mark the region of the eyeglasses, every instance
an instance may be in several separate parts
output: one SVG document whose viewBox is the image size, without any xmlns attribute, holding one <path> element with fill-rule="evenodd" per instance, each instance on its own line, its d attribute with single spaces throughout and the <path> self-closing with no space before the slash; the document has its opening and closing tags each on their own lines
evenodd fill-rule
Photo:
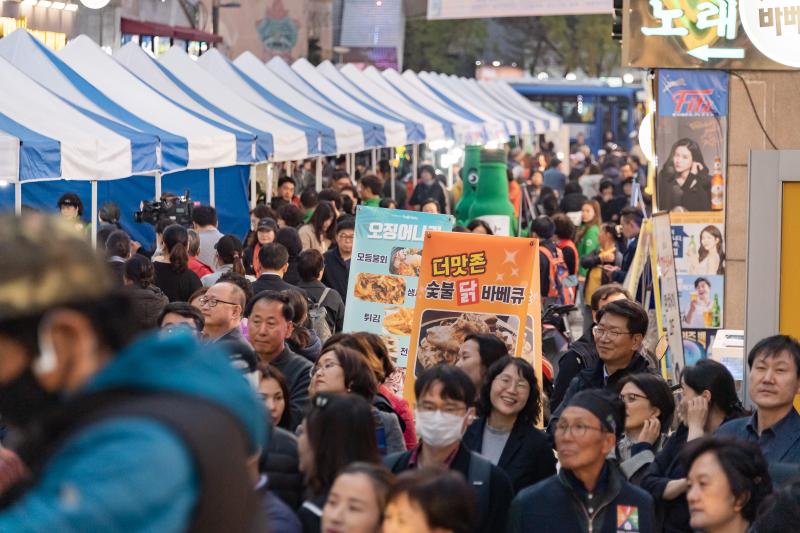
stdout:
<svg viewBox="0 0 800 533">
<path fill-rule="evenodd" d="M 207 305 L 211 308 L 216 307 L 218 303 L 222 303 L 230 305 L 240 305 L 240 304 L 232 302 L 222 300 L 212 297 L 203 296 L 198 299 L 200 306 Z"/>
<path fill-rule="evenodd" d="M 634 393 L 619 394 L 620 399 L 626 404 L 635 403 L 637 399 L 643 399 L 648 400 L 647 396 Z"/>
<path fill-rule="evenodd" d="M 601 326 L 593 326 L 592 330 L 594 337 L 597 339 L 607 336 L 610 340 L 614 341 L 621 335 L 633 335 L 634 333 L 622 331 L 612 330 L 607 329 Z"/>
<path fill-rule="evenodd" d="M 571 432 L 572 436 L 578 438 L 584 437 L 587 431 L 590 430 L 602 432 L 603 429 L 586 425 L 582 423 L 577 423 L 571 425 L 565 422 L 560 422 L 556 424 L 555 430 L 557 434 L 565 435 L 569 432 Z"/>
<path fill-rule="evenodd" d="M 324 364 L 320 366 L 315 365 L 310 369 L 309 374 L 311 378 L 321 371 L 325 371 L 327 374 L 327 371 L 335 367 L 342 367 L 339 363 L 333 361 L 329 361 Z"/>
<path fill-rule="evenodd" d="M 447 414 L 459 416 L 463 415 L 467 408 L 465 405 L 450 405 L 442 407 L 435 406 L 431 405 L 424 405 L 418 404 L 415 409 L 422 412 L 431 412 L 440 411 Z"/>
<path fill-rule="evenodd" d="M 354 235 L 352 234 L 339 234 L 337 238 L 342 240 L 345 241 L 350 241 L 354 240 Z"/>
<path fill-rule="evenodd" d="M 515 380 L 509 376 L 505 375 L 506 376 L 499 376 L 495 379 L 502 387 L 506 389 L 510 388 L 514 388 L 518 391 L 522 392 L 530 390 L 530 386 L 528 382 L 523 380 Z"/>
<path fill-rule="evenodd" d="M 161 328 L 161 332 L 166 335 L 182 332 L 193 334 L 193 335 L 197 333 L 197 328 L 187 323 L 166 323 Z"/>
</svg>

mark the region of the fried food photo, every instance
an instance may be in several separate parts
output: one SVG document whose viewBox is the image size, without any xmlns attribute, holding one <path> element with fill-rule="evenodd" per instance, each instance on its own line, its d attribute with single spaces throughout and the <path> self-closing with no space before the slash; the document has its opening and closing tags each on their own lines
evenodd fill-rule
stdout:
<svg viewBox="0 0 800 533">
<path fill-rule="evenodd" d="M 488 323 L 481 315 L 466 313 L 453 319 L 440 320 L 439 325 L 428 327 L 425 336 L 420 343 L 418 358 L 425 369 L 440 363 L 454 364 L 457 360 L 459 347 L 468 335 L 475 333 L 490 333 L 490 328 Z"/>
<path fill-rule="evenodd" d="M 383 323 L 384 328 L 390 333 L 397 335 L 403 335 L 410 336 L 412 331 L 413 309 L 407 308 L 392 308 L 387 310 Z"/>
<path fill-rule="evenodd" d="M 421 249 L 413 248 L 394 248 L 391 257 L 390 272 L 393 274 L 418 277 L 420 272 L 421 260 Z"/>
<path fill-rule="evenodd" d="M 387 304 L 402 304 L 404 300 L 406 287 L 405 281 L 401 278 L 395 276 L 367 273 L 358 273 L 354 293 L 355 297 L 365 301 Z"/>
</svg>

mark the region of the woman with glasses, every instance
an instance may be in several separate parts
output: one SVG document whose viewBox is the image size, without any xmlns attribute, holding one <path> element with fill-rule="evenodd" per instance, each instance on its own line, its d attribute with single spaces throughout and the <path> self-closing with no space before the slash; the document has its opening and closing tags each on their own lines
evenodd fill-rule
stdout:
<svg viewBox="0 0 800 533">
<path fill-rule="evenodd" d="M 706 359 L 685 369 L 682 376 L 682 397 L 679 408 L 681 424 L 665 443 L 662 451 L 658 453 L 641 481 L 641 487 L 651 493 L 655 500 L 659 517 L 663 522 L 663 532 L 668 533 L 690 531 L 690 518 L 686 495 L 688 485 L 686 477 L 687 471 L 680 455 L 686 447 L 687 443 L 713 433 L 723 422 L 743 416 L 745 412 L 737 396 L 735 382 L 729 371 L 719 362 Z"/>
<path fill-rule="evenodd" d="M 685 459 L 688 472 L 688 487 L 687 498 L 689 506 L 691 529 L 705 533 L 739 533 L 768 531 L 757 527 L 750 528 L 762 503 L 773 490 L 767 463 L 759 447 L 752 443 L 707 437 L 699 441 L 688 450 Z M 787 532 L 793 529 L 792 522 L 784 521 L 782 525 Z"/>
<path fill-rule="evenodd" d="M 311 380 L 309 387 L 309 394 L 312 398 L 321 392 L 342 393 L 352 393 L 362 397 L 371 404 L 378 390 L 378 383 L 367 360 L 361 353 L 336 343 L 334 338 L 334 342 L 327 341 L 322 349 L 320 358 L 310 370 Z M 394 414 L 381 411 L 372 406 L 375 421 L 376 435 L 379 450 L 382 455 L 406 451 L 406 448 L 402 431 L 398 419 Z"/>
<path fill-rule="evenodd" d="M 624 436 L 617 445 L 616 455 L 622 471 L 631 482 L 638 483 L 643 478 L 646 468 L 654 459 L 663 446 L 666 436 L 669 432 L 675 408 L 672 390 L 662 377 L 652 374 L 632 374 L 623 379 L 620 397 L 625 404 L 626 412 Z"/>
<path fill-rule="evenodd" d="M 620 471 L 607 457 L 614 449 L 624 427 L 625 409 L 618 396 L 608 391 L 592 389 L 580 392 L 569 399 L 555 427 L 555 440 L 561 467 L 559 473 L 520 492 L 512 502 L 507 533 L 596 532 L 602 533 L 624 531 L 655 532 L 652 497 L 626 480 Z"/>
<path fill-rule="evenodd" d="M 516 492 L 556 473 L 556 461 L 548 435 L 535 427 L 541 412 L 541 396 L 533 367 L 523 359 L 506 356 L 493 363 L 489 370 L 480 395 L 481 411 L 487 415 L 477 418 L 467 430 L 462 441 L 469 449 L 482 455 L 492 463 L 506 472 Z"/>
<path fill-rule="evenodd" d="M 188 233 L 186 228 L 177 224 L 172 224 L 165 229 L 162 237 L 164 248 L 164 255 L 153 259 L 153 265 L 155 273 L 154 282 L 164 293 L 168 297 L 170 302 L 181 301 L 188 301 L 191 295 L 203 285 L 197 275 L 188 268 L 189 258 L 187 249 L 188 245 Z"/>
<path fill-rule="evenodd" d="M 373 411 L 369 403 L 358 395 L 321 392 L 312 397 L 310 409 L 304 420 L 298 440 L 299 464 L 306 483 L 306 499 L 298 512 L 305 533 L 319 533 L 321 529 L 321 515 L 330 491 L 338 474 L 350 464 L 358 461 L 377 464 L 379 460 Z"/>
</svg>

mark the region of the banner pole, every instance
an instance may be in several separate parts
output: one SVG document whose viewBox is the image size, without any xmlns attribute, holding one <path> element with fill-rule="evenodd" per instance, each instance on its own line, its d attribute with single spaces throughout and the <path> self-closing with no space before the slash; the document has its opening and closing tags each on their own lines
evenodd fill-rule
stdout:
<svg viewBox="0 0 800 533">
<path fill-rule="evenodd" d="M 95 250 L 97 247 L 97 196 L 98 198 L 97 181 L 92 179 L 91 184 L 91 207 L 92 211 L 91 218 L 91 238 L 92 246 Z"/>
<path fill-rule="evenodd" d="M 14 183 L 15 193 L 15 214 L 18 216 L 22 214 L 22 182 L 18 181 Z"/>
<path fill-rule="evenodd" d="M 209 202 L 210 206 L 215 207 L 215 169 L 210 167 L 209 172 Z"/>
<path fill-rule="evenodd" d="M 250 175 L 249 179 L 250 183 L 250 208 L 254 209 L 257 203 L 257 167 L 255 163 L 250 166 Z"/>
</svg>

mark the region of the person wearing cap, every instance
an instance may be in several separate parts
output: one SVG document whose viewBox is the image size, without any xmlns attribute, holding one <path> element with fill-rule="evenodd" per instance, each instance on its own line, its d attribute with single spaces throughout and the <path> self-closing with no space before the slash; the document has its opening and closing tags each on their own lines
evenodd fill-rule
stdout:
<svg viewBox="0 0 800 533">
<path fill-rule="evenodd" d="M 600 533 L 615 533 L 619 531 L 654 532 L 655 528 L 654 510 L 652 497 L 644 491 L 628 482 L 620 471 L 606 456 L 613 451 L 625 425 L 625 407 L 619 397 L 607 391 L 589 390 L 577 394 L 569 400 L 555 428 L 555 441 L 561 468 L 557 474 L 521 491 L 512 502 L 508 520 L 507 533 L 535 533 L 539 532 L 582 533 L 588 531 Z"/>
<path fill-rule="evenodd" d="M 220 351 L 198 345 L 189 335 L 151 336 L 134 339 L 127 297 L 114 291 L 104 264 L 84 239 L 61 221 L 37 215 L 0 217 L 0 253 L 4 266 L 0 273 L 0 416 L 15 434 L 13 450 L 26 468 L 9 468 L 9 460 L 1 461 L 0 490 L 6 500 L 0 515 L 0 531 L 35 531 L 174 532 L 190 530 L 195 524 L 224 523 L 229 531 L 264 531 L 245 465 L 246 458 L 261 446 L 266 435 L 265 413 L 261 402 Z"/>
<path fill-rule="evenodd" d="M 85 225 L 81 219 L 83 215 L 84 209 L 83 204 L 79 196 L 75 193 L 71 192 L 67 192 L 60 197 L 57 203 L 61 216 L 75 224 L 78 229 L 83 229 Z"/>
</svg>

